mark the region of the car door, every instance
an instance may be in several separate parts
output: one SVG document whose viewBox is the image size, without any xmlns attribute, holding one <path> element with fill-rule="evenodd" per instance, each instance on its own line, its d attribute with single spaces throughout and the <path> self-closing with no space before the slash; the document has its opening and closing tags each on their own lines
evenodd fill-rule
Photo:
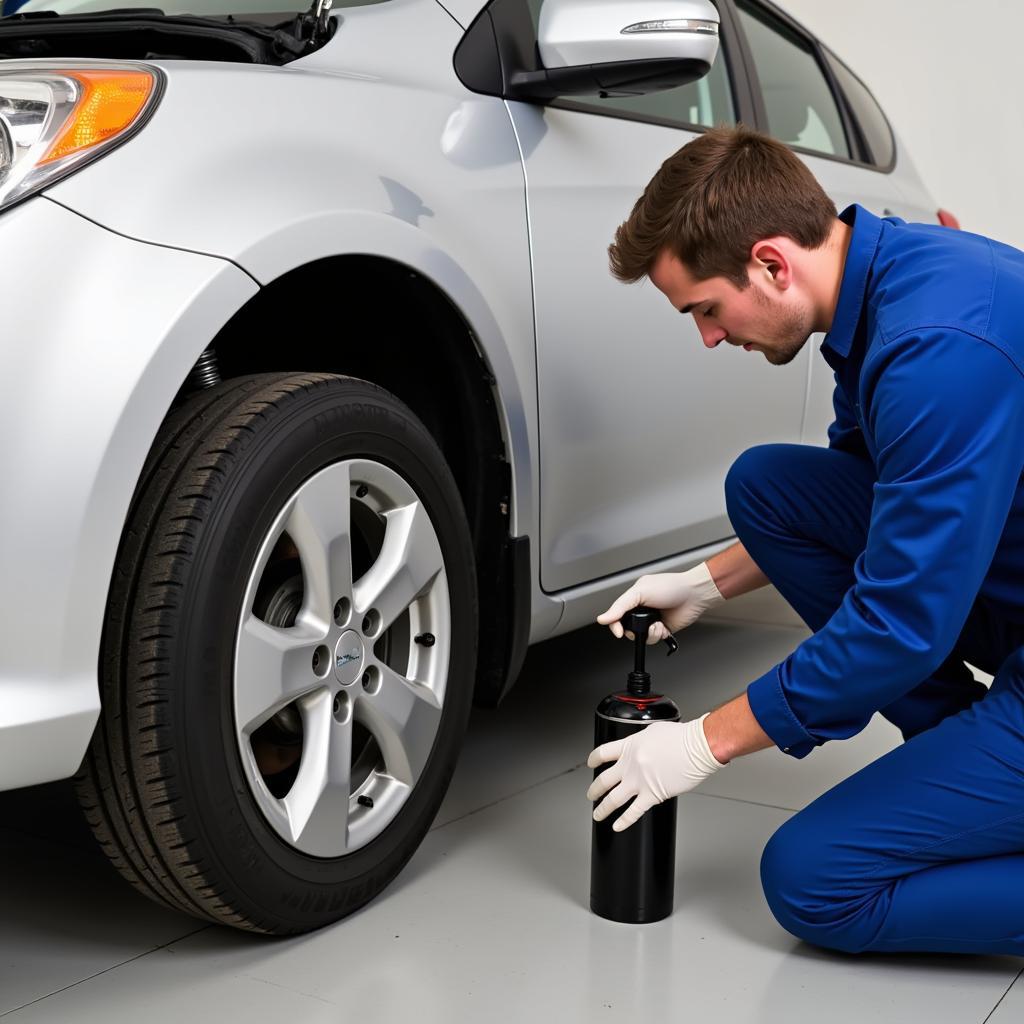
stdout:
<svg viewBox="0 0 1024 1024">
<path fill-rule="evenodd" d="M 765 0 L 724 0 L 733 5 L 739 32 L 737 43 L 744 53 L 759 129 L 788 144 L 811 170 L 840 211 L 855 202 L 879 216 L 896 215 L 908 220 L 919 220 L 919 209 L 906 199 L 891 172 L 895 163 L 894 141 L 886 119 L 864 85 L 836 55 L 822 46 L 794 20 Z M 832 396 L 835 374 L 818 351 L 824 334 L 814 334 L 804 349 L 810 353 L 810 376 L 801 442 L 827 446 L 827 429 L 833 418 Z"/>
<path fill-rule="evenodd" d="M 721 51 L 708 77 L 691 85 L 638 97 L 554 101 L 546 105 L 508 102 L 524 159 L 534 289 L 540 439 L 540 552 L 542 588 L 553 592 L 731 537 L 722 484 L 733 459 L 753 443 L 799 440 L 807 376 L 806 353 L 781 370 L 756 353 L 729 346 L 705 349 L 691 315 L 682 316 L 648 280 L 628 287 L 610 276 L 606 247 L 661 163 L 710 124 L 734 122 L 751 111 L 743 73 L 726 23 Z M 544 0 L 529 0 L 534 29 Z"/>
</svg>

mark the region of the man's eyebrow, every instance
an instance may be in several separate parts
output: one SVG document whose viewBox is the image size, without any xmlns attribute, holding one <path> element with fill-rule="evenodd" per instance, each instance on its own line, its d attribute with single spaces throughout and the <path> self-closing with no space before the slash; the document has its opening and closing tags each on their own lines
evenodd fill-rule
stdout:
<svg viewBox="0 0 1024 1024">
<path fill-rule="evenodd" d="M 701 304 L 701 302 L 696 302 L 684 306 L 679 309 L 679 313 L 685 314 L 689 313 L 694 307 Z"/>
</svg>

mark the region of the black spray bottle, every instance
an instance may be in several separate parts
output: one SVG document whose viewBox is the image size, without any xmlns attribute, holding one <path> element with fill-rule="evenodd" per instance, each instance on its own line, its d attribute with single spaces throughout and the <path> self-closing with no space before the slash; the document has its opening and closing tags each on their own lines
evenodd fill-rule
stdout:
<svg viewBox="0 0 1024 1024">
<path fill-rule="evenodd" d="M 590 906 L 595 914 L 611 920 L 628 923 L 647 923 L 667 918 L 673 911 L 677 797 L 652 806 L 637 822 L 621 832 L 614 832 L 612 825 L 629 805 L 619 809 L 600 822 L 593 821 Z M 623 615 L 621 622 L 624 629 L 633 633 L 635 638 L 635 664 L 628 676 L 627 689 L 607 696 L 598 705 L 595 715 L 594 747 L 631 735 L 655 721 L 679 722 L 680 712 L 674 702 L 663 695 L 650 693 L 650 676 L 644 669 L 645 650 L 650 626 L 660 620 L 660 613 L 655 609 L 639 606 Z M 594 778 L 611 767 L 614 762 L 606 762 L 594 770 Z M 676 641 L 670 636 L 665 639 L 671 655 L 677 648 Z"/>
</svg>

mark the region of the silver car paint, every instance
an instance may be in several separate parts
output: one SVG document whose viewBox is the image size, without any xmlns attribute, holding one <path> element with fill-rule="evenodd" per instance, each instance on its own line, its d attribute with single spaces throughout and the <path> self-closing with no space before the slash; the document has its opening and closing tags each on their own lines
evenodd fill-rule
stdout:
<svg viewBox="0 0 1024 1024">
<path fill-rule="evenodd" d="M 0 279 L 3 283 L 3 399 L 0 403 L 0 477 L 4 482 L 4 499 L 0 503 L 0 555 L 4 584 L 0 591 L 0 789 L 64 778 L 77 769 L 99 713 L 97 668 L 106 594 L 128 505 L 153 435 L 149 427 L 168 406 L 168 395 L 186 375 L 200 348 L 258 289 L 252 279 L 224 260 L 131 241 L 104 229 L 40 196 L 18 205 L 1 215 Z"/>
<path fill-rule="evenodd" d="M 484 0 L 436 0 L 461 27 L 467 28 L 485 5 Z"/>
<path fill-rule="evenodd" d="M 541 8 L 538 29 L 538 49 L 544 68 L 557 68 L 618 61 L 683 56 L 698 57 L 712 64 L 718 49 L 718 12 L 709 0 L 644 0 L 643 6 L 618 0 L 549 0 Z M 707 31 L 668 29 L 662 26 L 669 19 L 675 23 L 693 20 L 707 25 Z"/>
<path fill-rule="evenodd" d="M 344 9 L 342 24 L 329 44 L 315 54 L 281 68 L 198 62 L 157 62 L 169 77 L 166 95 L 147 128 L 130 143 L 48 191 L 49 196 L 127 236 L 217 255 L 235 262 L 263 284 L 316 259 L 344 253 L 372 253 L 404 263 L 441 286 L 468 321 L 495 378 L 513 477 L 511 532 L 530 534 L 537 518 L 535 369 L 529 251 L 525 218 L 523 168 L 508 115 L 502 100 L 469 93 L 455 76 L 451 57 L 463 31 L 434 0 L 392 0 L 384 4 Z M 535 592 L 534 639 L 551 632 L 560 616 L 561 603 Z"/>
<path fill-rule="evenodd" d="M 468 93 L 454 75 L 451 59 L 461 26 L 434 0 L 394 0 L 370 7 L 345 9 L 338 33 L 322 51 L 282 68 L 164 60 L 168 90 L 151 123 L 132 141 L 48 191 L 55 203 L 37 198 L 0 216 L 11 301 L 4 314 L 25 344 L 4 357 L 21 394 L 0 412 L 7 435 L 34 438 L 6 460 L 9 501 L 0 512 L 4 562 L 20 591 L 0 598 L 6 639 L 0 662 L 1 789 L 61 777 L 76 768 L 96 718 L 99 631 L 114 552 L 146 450 L 188 367 L 219 327 L 265 283 L 314 259 L 345 252 L 375 253 L 403 262 L 437 283 L 463 312 L 495 377 L 513 483 L 511 532 L 531 536 L 532 642 L 584 625 L 641 572 L 686 568 L 730 542 L 720 482 L 728 463 L 701 462 L 701 448 L 718 428 L 686 420 L 693 411 L 722 418 L 726 379 L 738 407 L 760 410 L 744 436 L 731 432 L 716 453 L 720 460 L 764 438 L 825 442 L 812 392 L 831 395 L 831 380 L 812 388 L 812 345 L 789 368 L 768 368 L 759 354 L 703 350 L 695 330 L 648 288 L 631 290 L 608 279 L 603 249 L 658 161 L 686 140 L 685 133 L 523 105 Z M 537 219 L 568 193 L 572 134 L 579 131 L 584 152 L 611 154 L 615 129 L 645 142 L 638 154 L 623 146 L 585 185 L 596 199 L 610 182 L 613 199 L 581 240 L 598 248 L 563 263 L 554 226 Z M 899 200 L 892 177 L 824 160 L 820 178 L 834 196 Z M 664 401 L 671 466 L 630 467 L 653 407 Z M 618 331 L 601 322 L 622 303 L 618 314 L 654 344 L 623 362 Z M 584 425 L 601 439 L 576 470 L 559 448 L 566 438 L 577 443 Z M 673 400 L 673 375 L 687 368 L 702 381 L 689 406 Z M 599 281 L 601 298 L 588 309 L 557 306 L 560 293 L 574 301 Z M 59 396 L 62 418 L 52 422 L 31 399 L 44 394 Z M 61 253 L 61 302 L 44 274 L 54 253 Z M 464 25 L 475 15 L 480 0 L 445 4 Z M 558 349 L 563 338 L 586 340 L 582 356 Z M 574 230 L 585 222 L 585 203 L 574 203 Z M 603 503 L 604 514 L 580 528 L 581 517 Z M 626 389 L 608 403 L 609 376 Z M 541 372 L 534 337 L 534 286 Z M 536 246 L 532 280 L 528 228 Z M 610 466 L 634 489 L 616 486 Z M 61 757 L 48 745 L 59 737 Z"/>
</svg>

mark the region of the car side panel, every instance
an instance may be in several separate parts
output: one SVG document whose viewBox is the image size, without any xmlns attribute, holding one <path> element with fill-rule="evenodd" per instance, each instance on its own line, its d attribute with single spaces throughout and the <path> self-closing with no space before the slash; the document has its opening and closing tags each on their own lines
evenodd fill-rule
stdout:
<svg viewBox="0 0 1024 1024">
<path fill-rule="evenodd" d="M 786 368 L 773 367 L 757 349 L 746 352 L 735 343 L 706 348 L 692 315 L 682 316 L 648 280 L 628 287 L 612 278 L 606 249 L 654 173 L 665 159 L 696 136 L 688 130 L 578 111 L 510 103 L 526 164 L 537 327 L 539 416 L 542 437 L 540 538 L 542 583 L 547 591 L 560 591 L 639 566 L 732 537 L 722 484 L 730 465 L 743 450 L 758 442 L 797 442 L 807 377 L 805 351 Z"/>
</svg>

